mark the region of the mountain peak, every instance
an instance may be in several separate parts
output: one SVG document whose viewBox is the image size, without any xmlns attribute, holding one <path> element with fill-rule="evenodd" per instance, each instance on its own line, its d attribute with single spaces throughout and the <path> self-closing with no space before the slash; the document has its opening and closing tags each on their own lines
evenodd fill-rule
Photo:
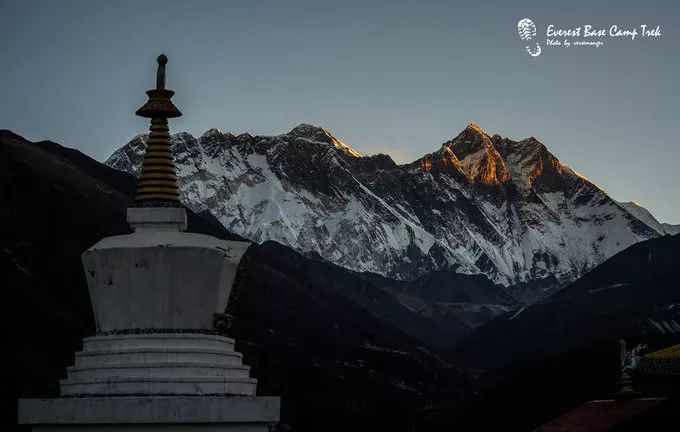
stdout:
<svg viewBox="0 0 680 432">
<path fill-rule="evenodd" d="M 331 143 L 334 141 L 339 141 L 335 137 L 326 130 L 324 128 L 305 123 L 301 123 L 290 131 L 287 135 L 292 135 L 313 141 Z"/>
<path fill-rule="evenodd" d="M 465 153 L 479 150 L 484 147 L 492 146 L 491 138 L 489 136 L 477 123 L 470 123 L 467 127 L 460 132 L 456 137 L 444 143 L 443 146 L 453 147 L 454 149 L 461 149 L 465 148 Z M 456 155 L 461 158 L 460 154 Z"/>
<path fill-rule="evenodd" d="M 347 154 L 356 157 L 361 157 L 361 155 L 352 148 L 334 136 L 324 128 L 305 123 L 301 123 L 290 131 L 287 135 L 301 138 L 309 141 L 327 144 L 342 151 Z"/>
<path fill-rule="evenodd" d="M 478 124 L 474 123 L 470 123 L 465 129 L 464 131 L 466 132 L 479 134 L 486 135 L 484 131 Z"/>
<path fill-rule="evenodd" d="M 290 131 L 293 133 L 303 133 L 316 132 L 321 131 L 326 132 L 324 128 L 307 123 L 301 123 L 295 127 Z"/>
<path fill-rule="evenodd" d="M 183 131 L 174 134 L 173 133 L 171 137 L 173 140 L 177 139 L 186 141 L 187 140 L 191 140 L 196 139 L 191 134 L 185 131 Z"/>
<path fill-rule="evenodd" d="M 211 128 L 202 134 L 201 138 L 208 137 L 218 137 L 224 135 L 225 135 L 220 129 L 216 128 Z"/>
<path fill-rule="evenodd" d="M 508 181 L 510 177 L 505 163 L 493 144 L 490 137 L 486 134 L 480 126 L 474 123 L 470 123 L 457 137 L 443 144 L 443 148 L 450 149 L 460 163 L 458 164 L 459 168 L 466 174 L 471 181 L 478 182 L 488 185 L 496 185 Z"/>
</svg>

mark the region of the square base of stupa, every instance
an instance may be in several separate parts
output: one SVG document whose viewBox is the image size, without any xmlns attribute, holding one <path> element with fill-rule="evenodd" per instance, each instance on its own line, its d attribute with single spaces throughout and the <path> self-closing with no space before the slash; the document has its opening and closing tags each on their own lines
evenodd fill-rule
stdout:
<svg viewBox="0 0 680 432">
<path fill-rule="evenodd" d="M 178 432 L 193 431 L 241 431 L 245 432 L 266 431 L 279 420 L 280 397 L 160 397 L 146 396 L 144 397 L 83 397 L 48 399 L 19 399 L 19 424 L 31 426 L 33 431 L 85 432 L 94 431 L 108 432 L 123 431 L 155 432 L 166 431 Z"/>
</svg>

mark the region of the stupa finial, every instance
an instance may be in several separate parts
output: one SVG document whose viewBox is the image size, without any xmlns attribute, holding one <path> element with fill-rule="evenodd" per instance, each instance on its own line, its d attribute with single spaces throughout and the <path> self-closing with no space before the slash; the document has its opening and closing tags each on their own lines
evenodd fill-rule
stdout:
<svg viewBox="0 0 680 432">
<path fill-rule="evenodd" d="M 165 88 L 165 66 L 169 59 L 162 53 L 157 59 L 158 65 L 156 80 L 156 89 L 147 91 L 150 100 L 136 112 L 137 115 L 151 119 L 150 133 L 148 139 L 141 175 L 138 185 L 135 201 L 136 206 L 145 207 L 156 207 L 181 206 L 179 199 L 179 193 L 167 119 L 181 116 L 182 114 L 171 101 L 174 92 Z"/>
<path fill-rule="evenodd" d="M 157 59 L 158 65 L 157 74 L 156 89 L 165 89 L 165 66 L 167 63 L 167 58 L 164 54 L 160 54 Z"/>
<path fill-rule="evenodd" d="M 170 100 L 174 94 L 173 91 L 165 89 L 166 79 L 166 65 L 168 61 L 167 56 L 161 54 L 157 59 L 158 67 L 156 77 L 156 89 L 147 91 L 149 99 L 146 104 L 136 111 L 137 115 L 148 118 L 171 118 L 180 117 L 182 114 L 176 106 Z"/>
</svg>

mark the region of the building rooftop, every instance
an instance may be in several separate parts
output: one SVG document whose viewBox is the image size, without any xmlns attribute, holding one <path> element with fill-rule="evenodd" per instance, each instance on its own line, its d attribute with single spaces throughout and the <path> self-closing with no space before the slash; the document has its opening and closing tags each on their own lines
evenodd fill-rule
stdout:
<svg viewBox="0 0 680 432">
<path fill-rule="evenodd" d="M 633 421 L 633 418 L 647 412 L 665 402 L 666 398 L 637 398 L 622 402 L 611 399 L 590 401 L 580 406 L 572 411 L 545 424 L 535 430 L 543 432 L 592 432 L 610 430 L 615 427 Z"/>
<path fill-rule="evenodd" d="M 680 344 L 673 346 L 644 355 L 641 359 L 637 370 L 643 375 L 651 376 L 671 376 L 680 377 Z"/>
</svg>

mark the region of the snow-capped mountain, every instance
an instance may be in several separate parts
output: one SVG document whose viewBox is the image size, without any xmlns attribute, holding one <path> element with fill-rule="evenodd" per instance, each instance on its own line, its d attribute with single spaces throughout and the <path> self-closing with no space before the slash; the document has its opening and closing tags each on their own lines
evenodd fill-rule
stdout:
<svg viewBox="0 0 680 432">
<path fill-rule="evenodd" d="M 187 133 L 174 134 L 172 140 L 183 202 L 197 212 L 208 208 L 229 230 L 257 242 L 275 240 L 310 255 L 316 255 L 349 269 L 376 273 L 406 280 L 435 270 L 452 269 L 465 273 L 482 273 L 503 285 L 557 286 L 573 280 L 597 264 L 634 243 L 665 234 L 664 227 L 643 208 L 613 201 L 604 191 L 554 157 L 535 137 L 516 141 L 496 135 L 488 136 L 479 126 L 472 124 L 437 150 L 411 163 L 398 165 L 387 155 L 363 156 L 322 128 L 302 124 L 285 134 L 274 136 L 235 135 L 211 129 L 197 139 Z M 147 136 L 139 135 L 111 155 L 106 165 L 139 175 Z"/>
</svg>

